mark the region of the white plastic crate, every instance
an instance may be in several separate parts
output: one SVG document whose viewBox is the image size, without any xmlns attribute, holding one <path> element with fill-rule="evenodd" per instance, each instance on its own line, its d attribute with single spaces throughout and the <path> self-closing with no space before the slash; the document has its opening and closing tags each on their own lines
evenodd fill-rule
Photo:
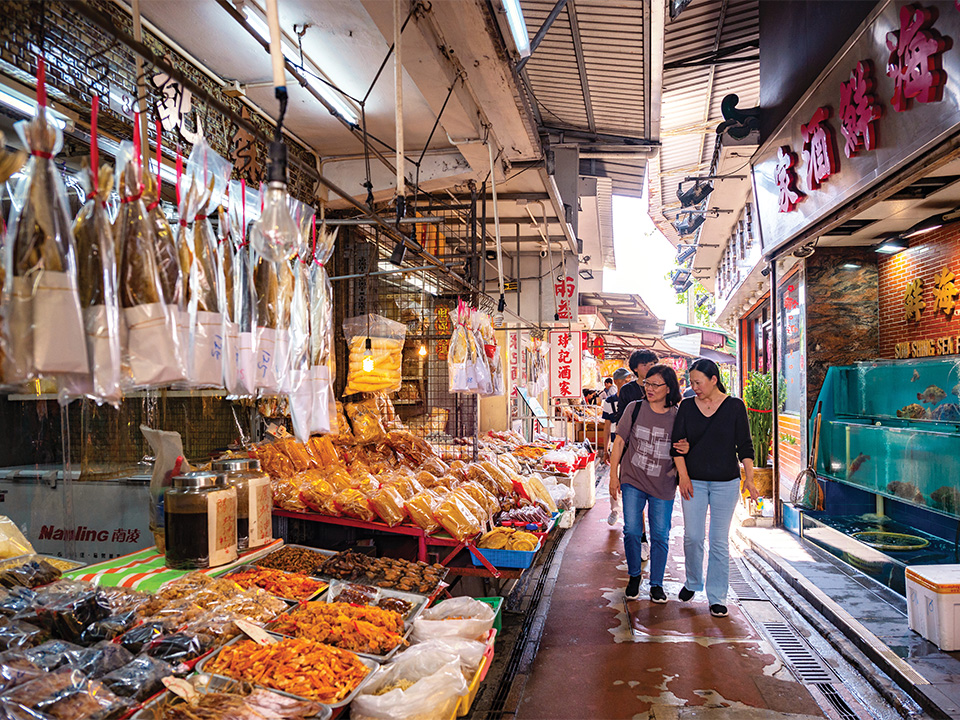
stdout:
<svg viewBox="0 0 960 720">
<path fill-rule="evenodd" d="M 960 565 L 930 565 L 908 566 L 905 571 L 909 627 L 926 639 L 936 644 L 943 651 L 953 651 L 960 650 Z"/>
</svg>

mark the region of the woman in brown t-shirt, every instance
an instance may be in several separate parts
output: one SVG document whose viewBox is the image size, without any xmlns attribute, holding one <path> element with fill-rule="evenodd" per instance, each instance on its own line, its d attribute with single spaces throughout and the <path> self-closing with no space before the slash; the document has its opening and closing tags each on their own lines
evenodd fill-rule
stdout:
<svg viewBox="0 0 960 720">
<path fill-rule="evenodd" d="M 610 494 L 613 499 L 623 492 L 624 544 L 630 578 L 625 595 L 628 600 L 638 599 L 641 577 L 641 554 L 642 516 L 645 506 L 649 505 L 648 515 L 650 530 L 650 600 L 664 604 L 667 600 L 662 586 L 667 556 L 672 513 L 677 484 L 674 463 L 670 453 L 673 426 L 681 396 L 676 372 L 667 365 L 655 365 L 648 372 L 643 382 L 647 400 L 630 403 L 621 413 L 611 457 Z"/>
</svg>

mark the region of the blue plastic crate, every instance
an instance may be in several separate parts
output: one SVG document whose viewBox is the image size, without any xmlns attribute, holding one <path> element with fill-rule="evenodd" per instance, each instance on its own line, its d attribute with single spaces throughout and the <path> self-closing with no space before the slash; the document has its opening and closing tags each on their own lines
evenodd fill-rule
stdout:
<svg viewBox="0 0 960 720">
<path fill-rule="evenodd" d="M 542 539 L 533 551 L 520 551 L 500 549 L 477 548 L 478 552 L 483 555 L 490 564 L 497 568 L 512 568 L 525 569 L 531 566 L 536 555 L 542 547 Z M 470 557 L 474 566 L 482 567 L 483 563 L 471 552 Z"/>
</svg>

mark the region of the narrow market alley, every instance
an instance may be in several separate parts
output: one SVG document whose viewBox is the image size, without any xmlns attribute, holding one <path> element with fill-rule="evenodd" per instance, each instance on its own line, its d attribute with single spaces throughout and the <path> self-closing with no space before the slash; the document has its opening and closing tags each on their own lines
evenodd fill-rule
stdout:
<svg viewBox="0 0 960 720">
<path fill-rule="evenodd" d="M 659 606 L 648 601 L 646 581 L 638 601 L 626 602 L 622 593 L 627 580 L 620 525 L 608 526 L 609 499 L 602 486 L 595 507 L 582 513 L 563 541 L 562 558 L 533 662 L 522 663 L 511 681 L 510 698 L 502 716 L 527 720 L 581 718 L 891 718 L 920 713 L 918 707 L 893 689 L 885 699 L 810 629 L 789 608 L 781 609 L 753 577 L 735 546 L 731 552 L 730 616 L 723 619 L 711 618 L 702 592 L 687 604 L 676 598 L 683 583 L 683 525 L 679 501 L 675 506 L 665 586 L 670 602 Z M 893 709 L 890 699 L 901 707 L 900 713 Z M 528 646 L 523 657 L 532 657 Z"/>
</svg>

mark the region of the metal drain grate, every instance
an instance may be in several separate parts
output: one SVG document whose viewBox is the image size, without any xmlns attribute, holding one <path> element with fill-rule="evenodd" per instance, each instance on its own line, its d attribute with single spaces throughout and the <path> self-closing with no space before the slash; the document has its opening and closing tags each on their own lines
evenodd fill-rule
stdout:
<svg viewBox="0 0 960 720">
<path fill-rule="evenodd" d="M 729 563 L 729 587 L 736 595 L 739 600 L 751 600 L 756 601 L 769 600 L 766 596 L 760 593 L 745 577 L 742 571 L 739 563 L 731 559 Z"/>
<path fill-rule="evenodd" d="M 778 621 L 768 621 L 761 624 L 771 641 L 802 683 L 806 684 L 829 683 L 837 682 L 836 676 L 811 649 L 803 638 L 799 636 L 789 623 Z"/>
<path fill-rule="evenodd" d="M 840 694 L 835 686 L 829 683 L 817 683 L 813 686 L 820 691 L 830 704 L 836 711 L 840 720 L 860 720 L 861 716 L 850 707 L 846 701 Z"/>
</svg>

